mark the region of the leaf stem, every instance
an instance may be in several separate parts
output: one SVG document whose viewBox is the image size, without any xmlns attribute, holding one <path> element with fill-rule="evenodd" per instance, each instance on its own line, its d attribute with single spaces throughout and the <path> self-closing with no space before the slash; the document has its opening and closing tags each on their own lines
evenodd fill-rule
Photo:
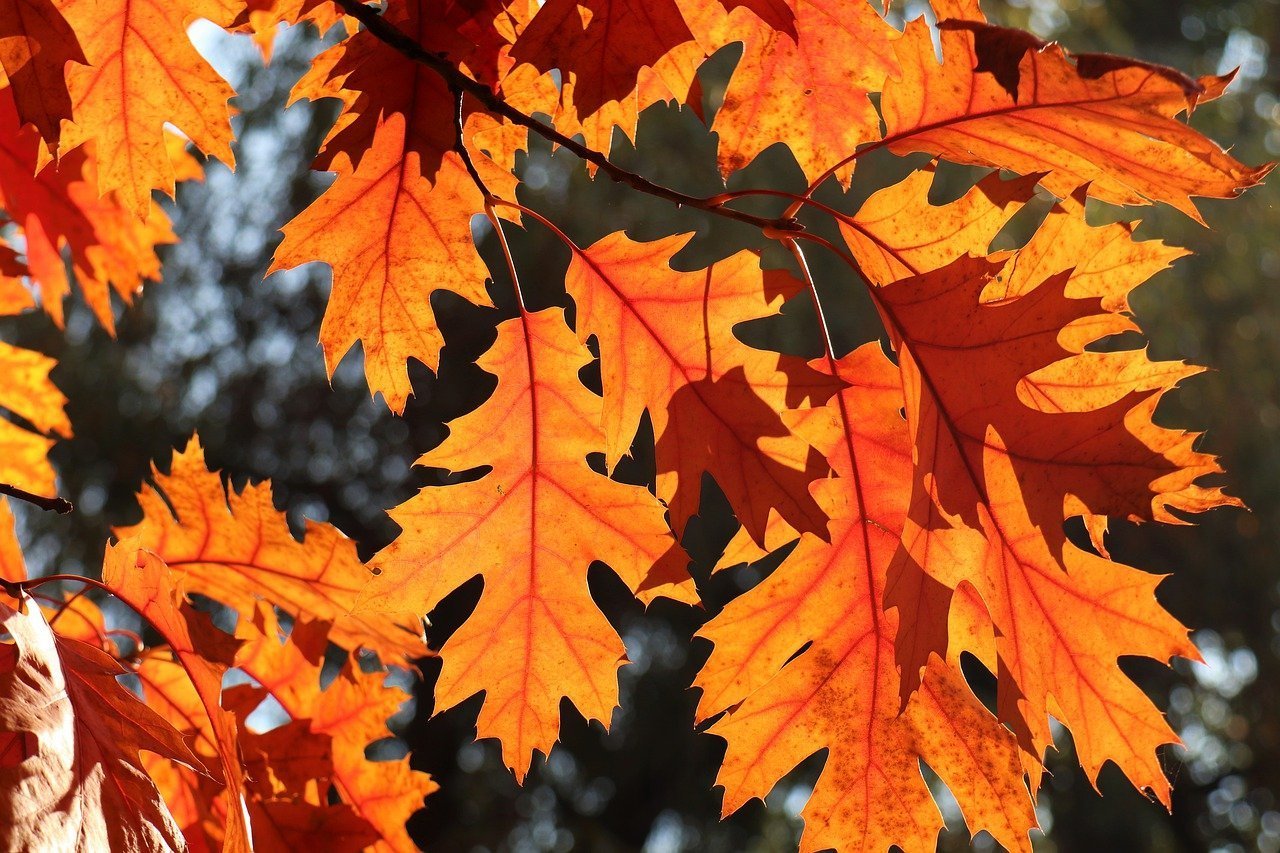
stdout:
<svg viewBox="0 0 1280 853">
<path fill-rule="evenodd" d="M 546 227 L 575 254 L 582 254 L 582 249 L 561 229 L 546 217 L 533 209 L 519 203 L 493 198 L 491 202 L 493 206 L 512 208 L 532 217 Z"/>
<path fill-rule="evenodd" d="M 494 206 L 494 202 L 499 200 L 489 197 L 485 203 L 485 214 L 495 231 L 503 253 L 518 305 L 522 316 L 528 315 L 513 256 L 500 219 L 497 215 Z"/>
<path fill-rule="evenodd" d="M 793 217 L 798 210 L 800 206 L 809 206 L 826 213 L 834 218 L 843 221 L 851 221 L 851 216 L 828 205 L 804 195 L 800 195 L 782 190 L 763 188 L 750 188 L 741 190 L 729 191 L 710 198 L 711 202 L 723 205 L 744 197 L 762 196 L 777 197 L 791 200 L 795 203 L 789 208 Z"/>
<path fill-rule="evenodd" d="M 830 330 L 811 270 L 802 249 L 797 241 L 793 238 L 788 238 L 783 241 L 799 266 L 813 305 L 822 338 L 827 359 L 832 368 L 832 375 L 835 375 L 835 352 Z"/>
<path fill-rule="evenodd" d="M 6 495 L 33 505 L 45 511 L 51 511 L 61 514 L 67 514 L 73 511 L 74 507 L 71 502 L 59 496 L 49 497 L 43 497 L 6 483 L 0 483 L 0 495 Z"/>
<path fill-rule="evenodd" d="M 52 574 L 16 581 L 9 581 L 0 577 L 0 585 L 9 595 L 15 595 L 20 591 L 24 591 L 54 582 L 73 582 L 85 584 L 115 596 L 112 589 L 99 580 L 84 576 L 68 574 Z"/>
<path fill-rule="evenodd" d="M 772 218 L 761 217 L 724 207 L 707 198 L 687 194 L 656 183 L 616 165 L 603 154 L 561 133 L 513 107 L 486 85 L 467 76 L 442 55 L 428 51 L 394 25 L 385 20 L 378 11 L 357 0 L 333 0 L 344 12 L 360 21 L 370 33 L 412 61 L 425 65 L 441 76 L 451 88 L 471 95 L 489 111 L 527 128 L 597 167 L 614 181 L 681 206 L 689 207 L 772 231 L 787 233 L 804 232 L 804 226 L 791 215 Z"/>
</svg>

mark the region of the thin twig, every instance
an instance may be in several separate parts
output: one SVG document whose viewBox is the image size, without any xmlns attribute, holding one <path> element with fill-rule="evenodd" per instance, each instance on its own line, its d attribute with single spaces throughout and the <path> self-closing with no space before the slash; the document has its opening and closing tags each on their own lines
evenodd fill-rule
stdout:
<svg viewBox="0 0 1280 853">
<path fill-rule="evenodd" d="M 792 216 L 770 218 L 758 216 L 724 207 L 713 200 L 680 192 L 658 184 L 616 165 L 602 153 L 584 145 L 513 107 L 486 85 L 468 77 L 442 55 L 429 52 L 394 25 L 388 22 L 373 8 L 365 5 L 359 0 L 333 0 L 349 15 L 360 21 L 370 33 L 411 60 L 427 66 L 442 77 L 450 87 L 472 96 L 489 111 L 523 126 L 596 166 L 611 179 L 645 193 L 674 203 L 752 225 L 763 230 L 786 233 L 802 233 L 805 227 Z"/>
<path fill-rule="evenodd" d="M 74 507 L 71 502 L 59 496 L 51 497 L 44 497 L 26 491 L 10 484 L 0 483 L 0 495 L 6 495 L 31 504 L 45 511 L 53 511 L 59 514 L 67 514 L 73 511 Z"/>
</svg>

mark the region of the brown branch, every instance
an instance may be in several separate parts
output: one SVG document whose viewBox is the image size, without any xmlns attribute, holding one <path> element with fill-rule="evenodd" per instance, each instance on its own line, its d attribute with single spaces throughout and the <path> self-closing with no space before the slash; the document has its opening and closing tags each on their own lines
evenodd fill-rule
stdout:
<svg viewBox="0 0 1280 853">
<path fill-rule="evenodd" d="M 53 511 L 59 514 L 67 514 L 73 511 L 73 503 L 61 497 L 42 497 L 6 483 L 0 483 L 0 495 L 6 495 L 31 504 L 45 511 Z"/>
<path fill-rule="evenodd" d="M 762 217 L 721 206 L 716 200 L 686 194 L 658 184 L 616 165 L 602 153 L 584 145 L 513 107 L 487 86 L 467 76 L 443 56 L 429 52 L 395 26 L 383 19 L 379 12 L 358 0 L 333 0 L 348 15 L 360 21 L 370 33 L 411 60 L 427 66 L 442 77 L 452 89 L 471 95 L 489 111 L 523 126 L 596 166 L 610 178 L 644 193 L 684 206 L 745 223 L 770 232 L 795 233 L 804 231 L 804 226 L 791 215 L 773 218 Z"/>
</svg>

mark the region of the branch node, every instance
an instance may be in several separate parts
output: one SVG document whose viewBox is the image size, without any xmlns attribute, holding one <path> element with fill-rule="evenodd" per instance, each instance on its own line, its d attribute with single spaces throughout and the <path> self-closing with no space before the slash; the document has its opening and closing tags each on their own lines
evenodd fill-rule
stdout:
<svg viewBox="0 0 1280 853">
<path fill-rule="evenodd" d="M 63 516 L 75 510 L 73 504 L 66 499 L 59 496 L 46 497 L 35 494 L 6 483 L 0 483 L 0 495 L 6 495 L 33 505 L 45 511 L 52 511 Z"/>
</svg>

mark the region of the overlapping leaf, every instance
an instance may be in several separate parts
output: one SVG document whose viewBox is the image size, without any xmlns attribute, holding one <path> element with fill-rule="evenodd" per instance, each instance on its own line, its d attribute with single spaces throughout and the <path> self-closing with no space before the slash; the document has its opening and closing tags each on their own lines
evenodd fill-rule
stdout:
<svg viewBox="0 0 1280 853">
<path fill-rule="evenodd" d="M 1218 470 L 1213 458 L 1193 450 L 1194 436 L 1156 426 L 1151 416 L 1161 394 L 1196 369 L 1149 362 L 1142 351 L 1103 354 L 1081 351 L 1086 343 L 1131 325 L 1119 313 L 1128 290 L 1179 252 L 1133 242 L 1124 226 L 1089 229 L 1077 208 L 1059 208 L 1049 219 L 1054 226 L 1010 259 L 961 258 L 942 268 L 877 289 L 877 303 L 897 344 L 915 453 L 912 502 L 894 582 L 943 600 L 923 603 L 890 598 L 914 619 L 904 623 L 905 668 L 918 673 L 931 646 L 945 636 L 946 599 L 962 582 L 972 583 L 987 604 L 996 627 L 1002 679 L 1002 714 L 1022 734 L 1029 753 L 1039 756 L 1050 742 L 1047 714 L 1081 726 L 1076 745 L 1085 767 L 1094 773 L 1110 757 L 1139 785 L 1167 798 L 1167 784 L 1155 759 L 1155 747 L 1174 738 L 1154 708 L 1119 671 L 1114 661 L 1123 654 L 1160 658 L 1193 653 L 1182 629 L 1153 603 L 1155 579 L 1114 566 L 1109 575 L 1064 540 L 1063 519 L 1076 514 L 1174 521 L 1170 507 L 1193 512 L 1230 502 L 1218 489 L 1199 486 L 1198 478 Z M 1055 632 L 1062 615 L 1083 601 L 1095 608 L 1101 626 L 1104 614 L 1130 614 L 1130 630 Z M 1074 270 L 1049 271 L 1040 260 L 1065 229 L 1074 230 Z M 921 570 L 940 583 L 928 585 L 911 577 Z M 1040 581 L 1056 583 L 1056 598 L 1036 586 Z M 1085 686 L 1094 691 L 1093 705 L 1080 698 Z M 1030 283 L 1019 267 L 1042 274 Z M 1126 594 L 1124 609 L 1107 602 Z"/>
<path fill-rule="evenodd" d="M 88 305 L 108 332 L 115 330 L 110 296 L 114 293 L 128 304 L 146 280 L 158 280 L 161 267 L 155 247 L 176 241 L 164 212 L 152 208 L 141 221 L 116 193 L 98 194 L 96 144 L 87 144 L 63 156 L 56 166 L 42 162 L 40 140 L 31 128 L 22 129 L 10 94 L 0 89 L 0 205 L 25 237 L 26 272 L 38 283 L 44 308 L 59 325 L 63 320 L 63 298 L 71 291 L 63 251 L 70 251 L 71 269 Z M 173 160 L 173 151 L 164 155 Z"/>
<path fill-rule="evenodd" d="M 336 678 L 321 690 L 321 655 L 325 646 L 326 625 L 300 620 L 283 643 L 275 617 L 269 607 L 259 607 L 253 618 L 242 621 L 238 634 L 245 640 L 235 664 L 257 682 L 245 704 L 250 710 L 269 694 L 295 721 L 307 719 L 310 733 L 331 739 L 332 784 L 342 801 L 379 834 L 374 849 L 380 853 L 414 850 L 404 824 L 437 786 L 428 775 L 410 769 L 408 758 L 372 762 L 364 756 L 367 745 L 390 736 L 386 723 L 408 697 L 402 689 L 384 684 L 385 671 L 363 672 L 350 661 Z"/>
<path fill-rule="evenodd" d="M 229 636 L 215 629 L 206 616 L 190 608 L 178 579 L 156 555 L 140 548 L 137 539 L 126 539 L 107 549 L 101 578 L 115 595 L 143 617 L 162 635 L 189 678 L 208 723 L 227 793 L 225 829 L 221 835 L 224 851 L 250 851 L 250 835 L 244 798 L 244 777 L 236 722 L 232 714 L 221 706 L 222 678 L 234 660 L 236 645 Z"/>
<path fill-rule="evenodd" d="M 1055 44 L 1045 44 L 1026 33 L 987 25 L 976 0 L 933 0 L 942 28 L 943 63 L 936 62 L 930 30 L 923 19 L 910 22 L 896 49 L 901 71 L 886 84 L 880 106 L 886 123 L 885 142 L 894 153 L 925 151 L 957 162 L 1006 168 L 1025 174 L 1044 172 L 1043 184 L 1058 196 L 1067 196 L 1086 183 L 1092 196 L 1118 204 L 1166 202 L 1199 220 L 1191 196 L 1232 197 L 1258 182 L 1271 167 L 1247 168 L 1213 142 L 1174 117 L 1194 107 L 1198 99 L 1220 94 L 1226 80 L 1195 81 L 1164 67 L 1102 55 L 1071 56 Z"/>
<path fill-rule="evenodd" d="M 125 670 L 105 652 L 76 641 L 54 636 L 36 604 L 24 596 L 19 612 L 0 601 L 0 627 L 12 640 L 0 645 L 0 843 L 7 849 L 52 849 L 72 851 L 185 849 L 181 833 L 141 764 L 138 752 L 146 750 L 192 767 L 201 765 L 172 726 L 145 706 L 115 679 Z"/>
<path fill-rule="evenodd" d="M 602 2 L 598 0 L 548 0 L 520 35 L 512 51 L 513 58 L 534 65 L 544 72 L 559 69 L 572 87 L 571 102 L 578 116 L 584 118 L 597 112 L 610 101 L 621 101 L 636 89 L 642 69 L 655 67 L 663 57 L 680 46 L 694 40 L 676 0 Z"/>
<path fill-rule="evenodd" d="M 388 662 L 401 662 L 405 657 L 425 654 L 419 623 L 413 617 L 394 620 L 353 614 L 360 595 L 373 575 L 357 556 L 355 544 L 331 525 L 308 521 L 303 541 L 293 538 L 284 515 L 274 507 L 269 484 L 248 484 L 243 491 L 227 490 L 218 474 L 207 469 L 199 440 L 193 437 L 185 450 L 174 455 L 169 473 L 154 472 L 154 486 L 145 486 L 139 496 L 144 518 L 137 526 L 117 529 L 119 538 L 138 537 L 139 545 L 162 559 L 180 576 L 185 592 L 205 594 L 250 617 L 258 600 L 265 597 L 293 616 L 333 621 L 333 640 L 347 648 L 364 647 L 377 652 Z"/>
<path fill-rule="evenodd" d="M 550 309 L 501 323 L 496 342 L 479 364 L 501 378 L 493 395 L 475 411 L 453 422 L 448 440 L 418 462 L 462 472 L 489 465 L 486 475 L 462 485 L 426 488 L 391 513 L 404 532 L 371 562 L 382 571 L 361 602 L 362 610 L 427 612 L 472 577 L 483 575 L 486 584 L 475 612 L 441 649 L 444 665 L 436 689 L 437 708 L 448 708 L 482 691 L 486 694 L 478 725 L 479 736 L 501 738 L 505 762 L 523 779 L 535 750 L 547 754 L 559 736 L 560 700 L 565 696 L 588 718 L 608 722 L 618 701 L 617 669 L 623 661 L 623 644 L 591 598 L 585 578 L 593 560 L 606 562 L 635 593 L 645 590 L 650 570 L 675 544 L 664 524 L 662 506 L 645 489 L 613 481 L 588 467 L 587 456 L 602 449 L 601 402 L 582 385 L 577 374 L 590 357 L 565 324 L 561 310 Z M 685 596 L 684 588 L 663 586 L 645 593 Z M 492 441 L 494 425 L 501 425 L 502 441 Z"/>
<path fill-rule="evenodd" d="M 760 539 L 773 509 L 797 530 L 824 531 L 826 518 L 808 492 L 809 483 L 826 472 L 826 463 L 810 458 L 808 443 L 792 434 L 777 414 L 808 400 L 823 402 L 839 384 L 807 367 L 802 360 L 752 348 L 734 337 L 734 325 L 768 315 L 783 299 L 797 292 L 801 284 L 786 273 L 761 271 L 758 257 L 744 252 L 697 272 L 681 272 L 671 267 L 671 259 L 690 239 L 684 234 L 640 244 L 617 232 L 574 254 L 565 283 L 576 304 L 579 338 L 595 335 L 600 342 L 606 460 L 611 468 L 628 451 L 643 413 L 648 410 L 657 440 L 658 493 L 671 507 L 672 527 L 679 533 L 697 508 L 703 471 L 709 472 L 724 490 L 743 524 Z"/>
<path fill-rule="evenodd" d="M 897 371 L 873 343 L 830 365 L 850 384 L 825 407 L 788 418 L 829 458 L 837 477 L 814 484 L 814 495 L 831 518 L 830 543 L 807 533 L 775 573 L 730 604 L 699 632 L 716 645 L 695 684 L 704 690 L 698 713 L 701 719 L 729 707 L 728 714 L 709 729 L 729 742 L 717 783 L 725 787 L 725 812 L 734 811 L 751 797 L 763 797 L 782 776 L 819 749 L 828 749 L 825 767 L 804 812 L 803 852 L 828 848 L 933 850 L 943 822 L 918 768 L 921 760 L 938 773 L 956 797 L 971 830 L 987 829 L 1008 848 L 1030 850 L 1027 831 L 1036 825 L 1013 739 L 972 695 L 957 670 L 934 660 L 919 693 L 901 710 L 893 648 L 896 618 L 882 611 L 885 574 L 903 526 L 909 488 L 911 459 L 908 432 L 897 410 L 903 394 Z"/>
<path fill-rule="evenodd" d="M 867 95 L 882 90 L 887 76 L 898 68 L 893 45 L 898 34 L 869 3 L 837 0 L 800 0 L 791 5 L 790 31 L 777 27 L 777 14 L 769 21 L 743 11 L 700 26 L 699 37 L 711 51 L 734 41 L 743 42 L 743 55 L 731 78 L 711 129 L 718 134 L 721 171 L 727 174 L 745 166 L 766 149 L 781 142 L 788 147 L 808 179 L 815 180 L 863 144 L 880 138 L 880 118 Z"/>
<path fill-rule="evenodd" d="M 65 67 L 68 62 L 87 63 L 76 36 L 53 0 L 13 0 L 0 9 L 0 72 L 7 78 L 22 122 L 34 125 L 43 139 L 55 147 L 60 134 L 61 122 L 72 118 L 71 103 L 65 76 Z"/>
<path fill-rule="evenodd" d="M 150 214 L 152 189 L 174 194 L 175 173 L 167 147 L 165 124 L 173 124 L 203 152 L 232 165 L 230 114 L 227 103 L 235 92 L 200 56 L 188 39 L 187 26 L 199 17 L 225 25 L 227 5 L 217 0 L 59 0 L 58 7 L 77 37 L 89 64 L 68 66 L 67 77 L 75 122 L 64 129 L 59 150 L 61 154 L 92 140 L 99 158 L 95 184 L 102 195 L 117 190 L 123 207 L 142 220 Z"/>
<path fill-rule="evenodd" d="M 333 268 L 333 289 L 320 333 L 330 374 L 357 339 L 363 343 L 366 375 L 372 392 L 382 394 L 393 411 L 401 412 L 411 391 L 406 362 L 413 357 L 435 370 L 444 340 L 434 320 L 431 295 L 445 289 L 483 306 L 491 304 L 485 289 L 486 272 L 471 238 L 471 217 L 483 211 L 483 197 L 454 150 L 457 102 L 441 77 L 421 64 L 413 62 L 366 31 L 322 54 L 295 90 L 294 97 L 341 97 L 345 106 L 316 165 L 339 173 L 334 186 L 284 228 L 285 238 L 276 253 L 272 270 L 286 269 L 319 259 Z M 457 60 L 470 55 L 478 48 L 435 20 L 434 0 L 395 4 L 386 19 L 430 50 L 450 51 Z M 491 166 L 477 153 L 494 192 L 514 196 L 514 176 Z"/>
</svg>

